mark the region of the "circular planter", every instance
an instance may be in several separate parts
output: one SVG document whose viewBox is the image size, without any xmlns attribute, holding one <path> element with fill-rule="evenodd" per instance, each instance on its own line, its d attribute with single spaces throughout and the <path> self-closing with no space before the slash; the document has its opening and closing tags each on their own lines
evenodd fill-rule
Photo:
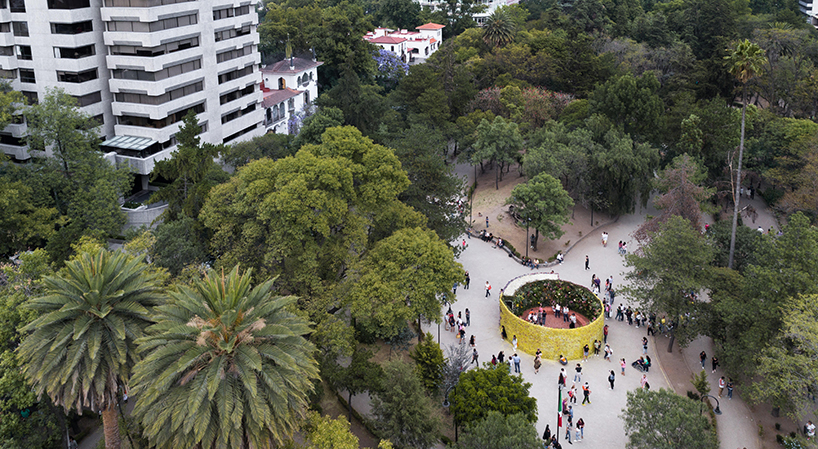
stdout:
<svg viewBox="0 0 818 449">
<path fill-rule="evenodd" d="M 557 274 L 534 273 L 517 277 L 507 283 L 499 300 L 500 312 L 500 324 L 505 327 L 507 337 L 509 341 L 516 335 L 518 342 L 518 351 L 534 354 L 539 347 L 544 359 L 557 360 L 560 355 L 564 355 L 569 361 L 582 358 L 584 345 L 588 344 L 592 352 L 594 340 L 603 341 L 604 311 L 602 301 L 585 287 L 565 281 L 560 281 Z M 564 305 L 568 305 L 570 309 L 585 316 L 590 323 L 573 329 L 560 329 L 542 326 L 528 322 L 515 314 L 540 305 L 550 308 L 552 301 Z M 545 284 L 536 288 L 539 296 L 534 295 L 530 284 L 541 281 Z"/>
</svg>

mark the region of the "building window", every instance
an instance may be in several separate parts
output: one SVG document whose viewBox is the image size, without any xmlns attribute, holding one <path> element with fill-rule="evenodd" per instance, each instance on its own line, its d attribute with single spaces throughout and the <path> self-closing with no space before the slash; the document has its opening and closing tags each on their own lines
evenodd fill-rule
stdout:
<svg viewBox="0 0 818 449">
<path fill-rule="evenodd" d="M 104 114 L 100 114 L 93 117 L 91 118 L 100 126 L 104 124 Z"/>
<path fill-rule="evenodd" d="M 254 124 L 250 126 L 227 137 L 223 140 L 223 143 L 227 143 L 241 136 L 250 132 L 251 132 L 257 128 L 258 124 Z"/>
<path fill-rule="evenodd" d="M 0 56 L 14 56 L 14 47 L 10 46 L 6 47 L 0 47 Z"/>
<path fill-rule="evenodd" d="M 12 28 L 14 36 L 25 37 L 29 36 L 29 31 L 28 27 L 27 22 L 12 22 Z"/>
<path fill-rule="evenodd" d="M 224 124 L 231 121 L 248 114 L 254 111 L 257 105 L 255 103 L 245 108 L 225 115 L 221 117 L 221 123 Z"/>
<path fill-rule="evenodd" d="M 88 45 L 82 47 L 74 48 L 70 48 L 54 47 L 54 53 L 56 58 L 65 59 L 79 59 L 95 55 L 95 45 Z"/>
<path fill-rule="evenodd" d="M 255 90 L 255 85 L 250 85 L 243 89 L 234 91 L 224 94 L 220 96 L 220 104 L 222 105 L 229 102 L 253 93 Z"/>
<path fill-rule="evenodd" d="M 49 9 L 68 10 L 86 8 L 90 7 L 90 0 L 48 0 L 47 3 Z"/>
<path fill-rule="evenodd" d="M 213 12 L 213 20 L 219 20 L 227 18 L 249 14 L 250 10 L 248 5 L 235 8 L 227 8 L 215 10 Z"/>
<path fill-rule="evenodd" d="M 215 41 L 218 42 L 230 39 L 237 37 L 248 35 L 251 33 L 251 27 L 248 25 L 240 28 L 237 28 L 220 31 L 215 32 Z"/>
<path fill-rule="evenodd" d="M 128 116 L 117 116 L 117 123 L 120 125 L 146 127 L 160 129 L 178 122 L 182 120 L 189 110 L 193 110 L 195 114 L 199 114 L 205 111 L 204 103 L 201 103 L 191 107 L 174 113 L 163 119 L 156 120 L 144 117 Z"/>
<path fill-rule="evenodd" d="M 25 1 L 23 0 L 11 0 L 10 3 L 10 11 L 13 13 L 24 13 L 26 12 Z"/>
<path fill-rule="evenodd" d="M 92 21 L 82 21 L 84 22 L 70 23 L 51 23 L 51 34 L 61 34 L 72 35 L 84 33 L 93 31 Z"/>
<path fill-rule="evenodd" d="M 18 53 L 17 55 L 18 59 L 23 60 L 33 60 L 32 56 L 31 47 L 26 45 L 21 45 L 17 47 Z"/>
<path fill-rule="evenodd" d="M 107 22 L 107 30 L 111 32 L 154 32 L 192 25 L 198 23 L 197 18 L 197 14 L 191 14 L 178 17 L 165 19 L 154 22 L 122 21 L 115 21 Z"/>
<path fill-rule="evenodd" d="M 37 92 L 29 91 L 21 91 L 21 92 L 23 96 L 26 100 L 28 105 L 33 105 L 38 104 L 39 100 Z"/>
<path fill-rule="evenodd" d="M 4 70 L 0 69 L 0 80 L 11 80 L 16 79 L 17 75 L 17 74 L 15 69 Z"/>
<path fill-rule="evenodd" d="M 83 96 L 73 96 L 77 99 L 79 108 L 100 102 L 101 102 L 101 92 L 97 91 Z"/>
<path fill-rule="evenodd" d="M 92 69 L 85 71 L 81 72 L 77 72 L 57 71 L 58 81 L 62 82 L 73 83 L 83 83 L 88 81 L 93 80 L 98 78 L 98 74 L 97 69 Z"/>
<path fill-rule="evenodd" d="M 0 23 L 0 32 L 5 33 L 7 33 L 11 31 L 11 24 L 7 22 L 8 23 Z"/>
<path fill-rule="evenodd" d="M 153 57 L 171 53 L 199 46 L 199 38 L 195 37 L 172 42 L 155 47 L 147 47 L 125 46 L 121 45 L 117 46 L 110 46 L 111 55 L 119 55 L 145 57 Z"/>
<path fill-rule="evenodd" d="M 119 102 L 155 105 L 163 104 L 167 102 L 181 98 L 203 90 L 203 82 L 199 82 L 174 89 L 158 96 L 150 96 L 145 94 L 115 93 L 115 101 Z"/>
<path fill-rule="evenodd" d="M 195 0 L 105 0 L 105 7 L 150 7 L 180 3 L 191 1 L 197 1 Z"/>
<path fill-rule="evenodd" d="M 219 74 L 218 79 L 219 85 L 229 81 L 240 78 L 253 73 L 254 68 L 251 64 L 241 69 L 237 69 L 220 75 Z"/>
<path fill-rule="evenodd" d="M 20 75 L 20 81 L 24 83 L 36 83 L 36 80 L 34 71 L 30 69 L 19 69 Z"/>
<path fill-rule="evenodd" d="M 248 46 L 240 49 L 230 50 L 217 54 L 217 63 L 220 63 L 247 55 L 251 54 L 252 50 L 251 49 L 252 46 Z"/>
<path fill-rule="evenodd" d="M 126 79 L 144 81 L 157 81 L 197 70 L 201 68 L 201 58 L 193 61 L 189 61 L 184 63 L 171 66 L 157 72 L 148 72 L 141 70 L 119 69 L 112 70 L 114 79 Z"/>
<path fill-rule="evenodd" d="M 22 138 L 18 137 L 14 137 L 13 135 L 6 133 L 0 133 L 0 143 L 5 145 L 22 146 L 26 145 Z"/>
</svg>

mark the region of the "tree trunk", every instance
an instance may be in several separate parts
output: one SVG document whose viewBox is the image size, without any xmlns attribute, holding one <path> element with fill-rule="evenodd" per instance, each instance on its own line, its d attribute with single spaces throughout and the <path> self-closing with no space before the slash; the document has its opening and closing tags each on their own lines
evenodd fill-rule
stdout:
<svg viewBox="0 0 818 449">
<path fill-rule="evenodd" d="M 118 411 L 115 404 L 111 404 L 107 409 L 102 411 L 102 415 L 105 441 L 105 449 L 120 449 L 121 445 L 119 430 L 118 415 Z"/>
<path fill-rule="evenodd" d="M 499 164 L 495 164 L 495 184 L 496 190 L 499 190 Z"/>
<path fill-rule="evenodd" d="M 533 250 L 535 251 L 537 250 L 537 246 L 539 235 L 539 230 L 535 228 L 535 237 L 533 243 Z"/>
<path fill-rule="evenodd" d="M 734 189 L 734 212 L 732 222 L 731 238 L 730 243 L 728 263 L 728 268 L 732 269 L 734 260 L 735 244 L 740 198 L 741 172 L 744 144 L 745 130 L 746 108 L 746 84 L 742 89 L 742 109 L 739 154 L 735 188 Z"/>
</svg>

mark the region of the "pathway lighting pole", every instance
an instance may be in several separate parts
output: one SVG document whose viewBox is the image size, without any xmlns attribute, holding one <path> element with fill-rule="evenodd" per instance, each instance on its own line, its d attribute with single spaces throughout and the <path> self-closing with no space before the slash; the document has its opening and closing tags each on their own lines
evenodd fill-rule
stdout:
<svg viewBox="0 0 818 449">
<path fill-rule="evenodd" d="M 706 394 L 701 396 L 701 403 L 702 401 L 703 403 L 706 398 L 713 398 L 716 402 L 716 406 L 713 411 L 717 415 L 721 415 L 722 413 L 720 409 L 720 405 L 718 399 L 712 395 Z M 701 411 L 701 406 L 700 408 L 700 413 Z"/>
</svg>

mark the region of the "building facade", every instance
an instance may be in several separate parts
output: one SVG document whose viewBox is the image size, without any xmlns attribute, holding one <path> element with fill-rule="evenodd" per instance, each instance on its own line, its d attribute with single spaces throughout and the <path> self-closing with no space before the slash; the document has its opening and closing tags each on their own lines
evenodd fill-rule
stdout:
<svg viewBox="0 0 818 449">
<path fill-rule="evenodd" d="M 318 68 L 324 62 L 294 57 L 267 66 L 262 69 L 262 80 L 264 123 L 266 131 L 281 134 L 291 134 L 290 120 L 297 114 L 304 110 L 305 106 L 309 106 L 318 96 Z"/>
<path fill-rule="evenodd" d="M 155 161 L 168 158 L 176 145 L 175 136 L 184 115 L 190 110 L 195 111 L 202 130 L 201 141 L 217 144 L 247 139 L 264 133 L 258 50 L 257 13 L 250 1 L 224 0 L 0 0 L 0 76 L 10 80 L 14 89 L 20 91 L 32 102 L 44 96 L 48 88 L 59 87 L 77 99 L 82 110 L 102 123 L 103 151 L 114 153 L 113 158 L 120 163 L 127 163 L 144 178 L 152 171 Z M 32 157 L 19 139 L 25 134 L 25 124 L 11 125 L 0 134 L 0 148 L 20 161 Z"/>
<path fill-rule="evenodd" d="M 433 23 L 428 23 L 415 28 L 419 31 L 409 31 L 405 29 L 393 30 L 386 28 L 377 28 L 373 31 L 366 34 L 363 38 L 371 43 L 376 45 L 384 50 L 393 52 L 402 62 L 411 64 L 423 62 L 443 44 L 442 30 L 446 26 Z"/>
</svg>

